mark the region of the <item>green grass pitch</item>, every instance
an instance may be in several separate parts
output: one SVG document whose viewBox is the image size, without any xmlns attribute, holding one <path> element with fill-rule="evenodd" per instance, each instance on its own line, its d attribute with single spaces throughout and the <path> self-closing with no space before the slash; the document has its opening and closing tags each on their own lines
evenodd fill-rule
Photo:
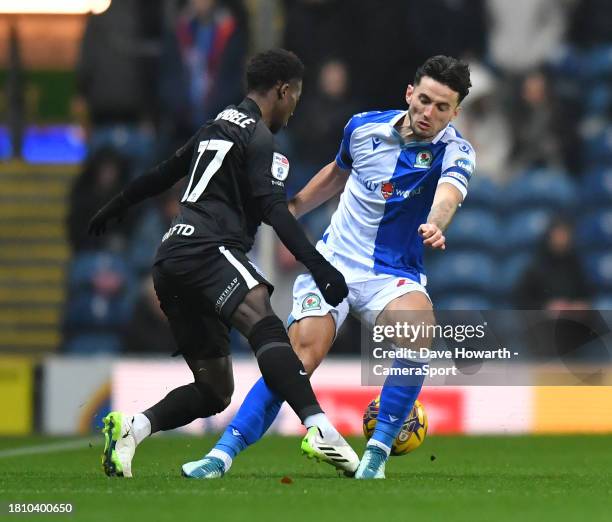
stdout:
<svg viewBox="0 0 612 522">
<path fill-rule="evenodd" d="M 444 522 L 513 521 L 612 521 L 612 436 L 464 437 L 432 436 L 411 455 L 392 458 L 387 467 L 387 480 L 366 482 L 338 478 L 331 467 L 306 460 L 299 454 L 299 438 L 268 437 L 236 460 L 230 474 L 220 480 L 200 481 L 181 478 L 178 472 L 181 462 L 197 458 L 212 445 L 213 438 L 166 436 L 146 440 L 136 454 L 133 479 L 109 479 L 103 475 L 100 464 L 101 436 L 92 446 L 79 449 L 8 457 L 8 449 L 54 443 L 59 439 L 0 439 L 0 520 L 131 521 L 289 521 L 440 521 Z M 75 511 L 70 515 L 8 515 L 8 502 L 70 502 Z M 363 439 L 352 439 L 358 452 L 363 449 Z M 282 483 L 283 477 L 290 477 L 291 483 Z"/>
</svg>

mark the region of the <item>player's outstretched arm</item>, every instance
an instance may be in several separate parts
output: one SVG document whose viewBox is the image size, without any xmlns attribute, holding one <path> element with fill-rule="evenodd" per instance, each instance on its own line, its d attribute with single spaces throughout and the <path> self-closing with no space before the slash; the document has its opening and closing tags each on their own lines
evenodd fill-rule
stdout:
<svg viewBox="0 0 612 522">
<path fill-rule="evenodd" d="M 306 185 L 306 186 L 289 201 L 289 210 L 296 218 L 300 217 L 321 205 L 340 192 L 344 187 L 348 179 L 350 172 L 340 167 L 335 160 L 322 168 Z"/>
<path fill-rule="evenodd" d="M 311 273 L 325 300 L 332 306 L 337 306 L 348 294 L 348 288 L 342 274 L 329 263 L 315 248 L 310 242 L 296 219 L 290 212 L 284 199 L 277 194 L 258 198 L 266 222 L 274 229 L 280 239 L 297 260 L 303 263 Z"/>
<path fill-rule="evenodd" d="M 100 235 L 105 232 L 107 223 L 112 219 L 121 219 L 128 208 L 148 198 L 159 194 L 167 190 L 187 174 L 191 162 L 195 140 L 195 135 L 169 159 L 159 164 L 144 174 L 136 178 L 126 185 L 123 190 L 98 210 L 89 223 L 88 231 L 90 235 Z"/>
<path fill-rule="evenodd" d="M 426 223 L 419 226 L 419 233 L 423 239 L 423 244 L 432 248 L 437 249 L 445 250 L 446 246 L 444 232 L 449 225 L 458 207 L 463 200 L 463 195 L 456 187 L 449 183 L 440 183 L 437 187 L 431 209 Z"/>
</svg>

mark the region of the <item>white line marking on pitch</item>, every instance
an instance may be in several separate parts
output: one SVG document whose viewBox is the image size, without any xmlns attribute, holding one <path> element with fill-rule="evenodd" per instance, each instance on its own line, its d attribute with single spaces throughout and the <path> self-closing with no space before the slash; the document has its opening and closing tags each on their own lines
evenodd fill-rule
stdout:
<svg viewBox="0 0 612 522">
<path fill-rule="evenodd" d="M 94 444 L 93 439 L 79 439 L 69 441 L 22 447 L 3 450 L 0 450 L 0 458 L 4 458 L 28 455 L 52 453 L 83 448 Z"/>
</svg>

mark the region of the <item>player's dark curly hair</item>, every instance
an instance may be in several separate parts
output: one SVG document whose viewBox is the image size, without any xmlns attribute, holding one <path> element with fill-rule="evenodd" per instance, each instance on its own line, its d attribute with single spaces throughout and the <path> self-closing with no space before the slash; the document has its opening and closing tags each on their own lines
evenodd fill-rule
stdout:
<svg viewBox="0 0 612 522">
<path fill-rule="evenodd" d="M 443 55 L 438 55 L 429 58 L 416 71 L 414 82 L 415 86 L 419 84 L 422 77 L 427 76 L 449 87 L 459 95 L 458 99 L 459 103 L 467 96 L 472 85 L 470 79 L 470 72 L 468 64 L 462 61 L 452 57 Z"/>
<path fill-rule="evenodd" d="M 250 92 L 266 92 L 280 81 L 284 83 L 294 80 L 302 80 L 304 73 L 304 66 L 300 59 L 292 52 L 284 49 L 273 49 L 259 53 L 252 57 L 247 66 L 246 74 L 247 84 L 247 90 Z"/>
</svg>

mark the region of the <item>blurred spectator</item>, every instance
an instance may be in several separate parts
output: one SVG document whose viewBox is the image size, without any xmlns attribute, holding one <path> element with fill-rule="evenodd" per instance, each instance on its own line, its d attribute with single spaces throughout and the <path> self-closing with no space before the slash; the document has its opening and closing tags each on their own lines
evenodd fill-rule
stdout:
<svg viewBox="0 0 612 522">
<path fill-rule="evenodd" d="M 177 187 L 165 192 L 156 200 L 156 204 L 143 213 L 134 228 L 131 241 L 129 258 L 136 272 L 141 275 L 149 273 L 157 249 L 163 236 L 169 229 L 173 220 L 179 213 L 180 208 L 179 201 L 184 190 L 184 184 L 180 183 Z"/>
<path fill-rule="evenodd" d="M 521 123 L 515 128 L 513 157 L 519 168 L 550 167 L 561 167 L 563 158 L 560 143 L 556 130 L 554 96 L 549 87 L 548 79 L 542 70 L 535 70 L 527 74 L 522 83 L 521 96 L 517 106 L 517 120 Z"/>
<path fill-rule="evenodd" d="M 161 353 L 166 355 L 175 351 L 176 347 L 168 322 L 160 306 L 153 284 L 152 280 L 149 276 L 144 282 L 141 292 L 134 306 L 131 319 L 127 323 L 123 337 L 123 345 L 124 351 L 132 353 Z"/>
<path fill-rule="evenodd" d="M 348 20 L 354 20 L 356 4 L 361 4 L 361 0 L 347 2 L 340 0 L 284 0 L 285 14 L 284 42 L 283 46 L 297 54 L 306 66 L 307 71 L 314 71 L 322 63 L 331 56 L 345 58 L 354 51 L 354 47 L 357 43 L 354 38 L 355 34 L 355 25 L 362 26 L 358 21 L 356 25 Z"/>
<path fill-rule="evenodd" d="M 490 21 L 489 38 L 489 51 L 491 62 L 507 75 L 523 75 L 549 60 L 563 42 L 567 25 L 569 0 L 515 0 L 511 2 L 504 0 L 487 0 L 487 8 Z"/>
<path fill-rule="evenodd" d="M 335 159 L 342 136 L 344 127 L 350 118 L 357 110 L 358 104 L 351 98 L 349 88 L 350 83 L 348 70 L 345 63 L 339 60 L 332 59 L 323 63 L 319 71 L 316 88 L 305 92 L 303 101 L 298 109 L 290 130 L 294 148 L 292 172 L 288 179 L 287 192 L 290 197 L 304 186 L 319 169 Z M 329 219 L 337 205 L 337 199 L 333 198 L 329 202 L 308 214 L 301 220 L 312 238 L 319 238 L 329 223 Z M 285 259 L 285 253 L 292 260 L 287 263 L 280 261 L 286 266 L 292 266 L 295 262 L 291 256 L 281 248 L 281 258 Z"/>
<path fill-rule="evenodd" d="M 164 145 L 167 150 L 174 150 L 184 143 L 198 128 L 228 105 L 241 97 L 243 89 L 242 80 L 248 38 L 245 10 L 240 2 L 234 2 L 232 11 L 219 0 L 190 0 L 165 38 L 160 67 L 160 99 L 162 107 L 162 129 L 169 143 Z"/>
<path fill-rule="evenodd" d="M 126 182 L 129 174 L 129 164 L 126 158 L 117 151 L 107 148 L 103 148 L 94 152 L 87 160 L 80 175 L 76 178 L 70 193 L 67 223 L 69 241 L 73 252 L 90 249 L 107 249 L 119 251 L 124 248 L 135 218 L 134 213 L 129 213 L 124 221 L 113 225 L 103 237 L 93 237 L 88 235 L 87 225 L 94 212 L 120 191 Z"/>
<path fill-rule="evenodd" d="M 347 59 L 355 79 L 355 94 L 367 104 L 362 109 L 391 108 L 402 108 L 405 99 L 400 95 L 413 80 L 417 67 L 432 55 L 445 54 L 459 57 L 481 58 L 485 51 L 487 31 L 482 0 L 429 0 L 425 2 L 417 0 L 393 0 L 376 3 L 376 8 L 372 8 L 372 2 L 367 0 L 345 2 L 351 11 L 343 23 L 352 30 Z M 343 38 L 342 34 L 333 38 Z"/>
<path fill-rule="evenodd" d="M 517 309 L 575 310 L 587 309 L 592 296 L 581 264 L 574 246 L 572 225 L 561 217 L 552 221 L 540 249 L 520 280 L 515 293 L 515 305 Z"/>
<path fill-rule="evenodd" d="M 317 170 L 334 159 L 342 137 L 343 129 L 350 118 L 357 109 L 358 105 L 350 96 L 349 87 L 349 74 L 345 63 L 339 60 L 330 60 L 323 63 L 320 69 L 316 86 L 305 92 L 301 103 L 296 112 L 295 119 L 290 130 L 294 143 L 295 152 L 293 157 L 310 170 L 306 178 L 295 176 L 295 169 L 290 178 L 292 185 L 298 184 L 300 189 Z"/>
<path fill-rule="evenodd" d="M 498 183 L 506 181 L 508 176 L 512 141 L 510 128 L 501 106 L 501 99 L 498 82 L 494 75 L 480 63 L 472 62 L 470 66 L 472 87 L 468 96 L 462 103 L 462 109 L 453 124 L 466 139 L 474 146 L 477 156 L 477 177 L 486 177 Z"/>
<path fill-rule="evenodd" d="M 568 23 L 570 0 L 518 0 L 514 3 L 503 0 L 487 0 L 487 10 L 490 21 L 489 40 L 489 59 L 501 76 L 503 103 L 516 143 L 525 130 L 525 106 L 529 110 L 535 105 L 538 109 L 538 115 L 531 121 L 533 128 L 547 126 L 547 101 L 536 91 L 543 90 L 541 78 L 533 76 L 526 84 L 524 79 L 534 71 L 538 70 L 552 58 L 563 43 Z M 550 135 L 545 139 L 550 149 Z M 529 139 L 533 139 L 532 133 Z"/>
<path fill-rule="evenodd" d="M 109 8 L 102 14 L 89 16 L 87 20 L 76 71 L 78 99 L 76 101 L 76 111 L 85 111 L 90 123 L 95 127 L 122 125 L 137 125 L 151 120 L 154 106 L 154 92 L 152 84 L 147 81 L 143 50 L 142 33 L 137 10 L 137 4 L 132 0 L 123 0 L 119 2 L 112 2 Z"/>
<path fill-rule="evenodd" d="M 107 252 L 84 252 L 73 257 L 68 274 L 68 298 L 65 305 L 63 321 L 64 350 L 73 353 L 117 352 L 121 350 L 120 335 L 130 315 L 131 305 L 131 290 L 133 286 L 133 278 L 130 268 L 121 256 Z"/>
</svg>

